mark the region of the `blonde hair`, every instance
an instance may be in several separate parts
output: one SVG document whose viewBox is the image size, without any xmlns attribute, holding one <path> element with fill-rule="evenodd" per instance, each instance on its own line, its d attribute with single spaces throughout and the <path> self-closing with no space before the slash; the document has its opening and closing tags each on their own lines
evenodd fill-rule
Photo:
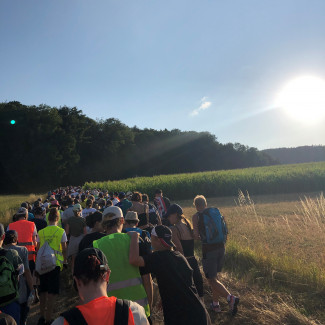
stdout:
<svg viewBox="0 0 325 325">
<path fill-rule="evenodd" d="M 207 202 L 205 197 L 202 195 L 198 195 L 194 198 L 193 205 L 197 207 L 202 207 L 207 206 Z"/>
</svg>

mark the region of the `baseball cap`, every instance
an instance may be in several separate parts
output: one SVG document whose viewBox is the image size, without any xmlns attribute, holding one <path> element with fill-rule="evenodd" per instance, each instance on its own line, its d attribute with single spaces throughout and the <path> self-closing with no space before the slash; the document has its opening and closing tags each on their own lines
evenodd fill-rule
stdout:
<svg viewBox="0 0 325 325">
<path fill-rule="evenodd" d="M 172 233 L 170 229 L 166 226 L 162 225 L 159 225 L 152 229 L 151 235 L 158 237 L 166 247 L 167 244 L 167 246 L 175 248 L 176 247 L 174 243 L 172 241 Z"/>
<path fill-rule="evenodd" d="M 126 196 L 125 192 L 121 192 L 118 194 L 118 198 L 121 199 L 125 198 Z"/>
<path fill-rule="evenodd" d="M 104 217 L 109 214 L 113 214 L 111 216 L 106 219 L 110 220 L 113 220 L 119 218 L 123 218 L 123 213 L 121 209 L 119 207 L 115 206 L 111 206 L 106 208 L 105 209 L 103 212 L 103 217 Z"/>
<path fill-rule="evenodd" d="M 79 204 L 75 204 L 73 207 L 73 211 L 81 211 L 82 209 L 81 205 Z"/>
<path fill-rule="evenodd" d="M 29 211 L 24 207 L 20 207 L 17 212 L 16 214 L 18 215 L 22 215 L 27 213 Z"/>
<path fill-rule="evenodd" d="M 100 262 L 100 270 L 109 270 L 107 259 L 104 253 L 100 250 L 96 248 L 87 248 L 82 250 L 82 251 L 78 253 L 75 259 L 74 266 L 73 275 L 77 277 L 79 277 L 82 275 L 87 275 L 91 276 L 89 268 L 89 262 L 88 257 L 93 255 L 97 257 Z"/>
<path fill-rule="evenodd" d="M 52 207 L 56 206 L 59 207 L 60 205 L 58 201 L 57 200 L 53 200 L 50 202 L 50 206 Z"/>
<path fill-rule="evenodd" d="M 125 217 L 125 220 L 128 221 L 139 221 L 137 212 L 133 211 L 128 211 Z"/>
<path fill-rule="evenodd" d="M 172 214 L 177 213 L 178 215 L 182 215 L 183 213 L 183 211 L 181 207 L 177 204 L 172 204 L 168 209 L 164 217 L 166 218 Z"/>
</svg>

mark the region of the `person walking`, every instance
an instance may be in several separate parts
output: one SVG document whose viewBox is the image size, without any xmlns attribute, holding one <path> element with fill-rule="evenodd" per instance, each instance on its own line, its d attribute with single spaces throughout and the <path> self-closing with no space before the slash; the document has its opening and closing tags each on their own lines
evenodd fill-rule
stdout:
<svg viewBox="0 0 325 325">
<path fill-rule="evenodd" d="M 194 242 L 193 229 L 191 224 L 189 220 L 183 215 L 183 211 L 181 207 L 176 204 L 172 204 L 167 211 L 165 218 L 167 218 L 172 226 L 170 227 L 172 231 L 172 239 L 175 244 L 177 250 L 185 256 L 189 264 L 193 270 L 193 275 L 194 283 L 196 287 L 199 297 L 204 297 L 203 286 L 203 279 L 199 267 L 197 260 L 194 254 Z"/>
<path fill-rule="evenodd" d="M 202 195 L 197 195 L 194 199 L 193 203 L 197 211 L 192 217 L 194 238 L 201 241 L 202 245 L 202 252 L 203 260 L 202 258 L 203 270 L 211 288 L 213 301 L 212 301 L 210 306 L 212 310 L 218 313 L 222 311 L 219 302 L 219 297 L 224 297 L 227 301 L 232 315 L 236 315 L 237 311 L 237 306 L 239 303 L 239 298 L 231 294 L 227 288 L 219 281 L 218 274 L 222 271 L 225 255 L 225 244 L 227 232 L 225 225 L 223 222 L 223 218 L 220 214 L 219 210 L 212 208 L 212 211 L 208 208 L 206 198 Z M 208 239 L 207 228 L 210 234 L 222 235 L 222 240 L 218 242 L 214 242 Z M 210 214 L 213 212 L 217 212 L 216 216 L 223 228 L 218 231 L 217 225 L 214 221 Z M 210 222 L 205 222 L 207 220 Z"/>
<path fill-rule="evenodd" d="M 113 296 L 108 297 L 107 290 L 109 280 L 111 272 L 105 255 L 101 250 L 94 248 L 86 248 L 76 256 L 74 268 L 73 272 L 75 287 L 78 292 L 82 304 L 75 307 L 61 314 L 51 325 L 96 325 L 100 324 L 111 325 L 117 324 L 138 325 L 146 325 L 148 324 L 144 310 L 140 305 L 134 302 L 125 300 L 119 300 Z"/>
<path fill-rule="evenodd" d="M 149 209 L 147 205 L 142 203 L 142 197 L 141 193 L 137 192 L 134 192 L 131 198 L 132 205 L 129 209 L 129 211 L 132 211 L 137 212 L 139 220 L 138 228 L 143 229 L 147 229 L 149 226 Z"/>
<path fill-rule="evenodd" d="M 40 317 L 38 321 L 38 325 L 49 325 L 52 321 L 53 307 L 54 307 L 56 298 L 60 291 L 60 272 L 63 268 L 63 265 L 67 263 L 67 237 L 65 231 L 57 225 L 60 219 L 59 209 L 53 208 L 50 211 L 48 218 L 49 225 L 40 231 L 37 239 L 38 243 L 37 246 L 38 250 L 47 242 L 54 251 L 56 260 L 56 265 L 55 269 L 44 274 L 39 275 L 40 281 Z"/>
<path fill-rule="evenodd" d="M 124 192 L 120 192 L 118 196 L 118 197 L 120 201 L 115 205 L 120 208 L 121 208 L 122 212 L 123 212 L 123 216 L 125 216 L 127 212 L 132 206 L 132 202 L 130 201 L 126 198 L 126 194 Z"/>
<path fill-rule="evenodd" d="M 170 205 L 170 200 L 166 197 L 163 196 L 163 191 L 160 189 L 156 189 L 155 193 L 154 204 L 157 209 L 160 216 L 163 224 L 169 226 L 169 221 L 165 218 L 165 214 L 166 214 L 168 209 Z"/>
</svg>

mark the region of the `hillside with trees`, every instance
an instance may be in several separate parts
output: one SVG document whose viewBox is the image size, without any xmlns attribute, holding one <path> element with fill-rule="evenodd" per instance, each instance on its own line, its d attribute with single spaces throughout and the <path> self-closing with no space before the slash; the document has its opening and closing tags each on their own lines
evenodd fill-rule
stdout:
<svg viewBox="0 0 325 325">
<path fill-rule="evenodd" d="M 277 161 L 282 164 L 293 164 L 297 163 L 318 162 L 325 161 L 325 146 L 317 145 L 319 146 L 302 146 L 294 148 L 285 148 L 267 149 L 262 151 Z"/>
<path fill-rule="evenodd" d="M 177 129 L 167 130 L 140 129 L 135 126 L 131 128 L 114 118 L 96 121 L 86 116 L 75 107 L 71 108 L 65 106 L 58 108 L 45 105 L 33 106 L 27 106 L 16 102 L 0 103 L 1 126 L 0 131 L 0 146 L 1 154 L 0 163 L 1 193 L 39 191 L 53 187 L 71 184 L 82 184 L 86 181 L 111 180 L 137 176 L 150 176 L 155 175 L 262 166 L 276 164 L 275 160 L 266 153 L 238 143 L 221 144 L 214 135 L 207 132 L 184 132 Z"/>
</svg>

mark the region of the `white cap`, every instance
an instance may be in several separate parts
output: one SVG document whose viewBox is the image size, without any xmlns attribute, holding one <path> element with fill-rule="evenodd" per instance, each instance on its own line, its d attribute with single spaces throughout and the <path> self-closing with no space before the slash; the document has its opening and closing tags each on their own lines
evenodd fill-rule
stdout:
<svg viewBox="0 0 325 325">
<path fill-rule="evenodd" d="M 104 217 L 108 214 L 114 214 L 108 219 L 111 220 L 118 218 L 123 218 L 123 213 L 121 209 L 119 207 L 115 206 L 109 206 L 111 207 L 107 207 L 103 212 L 103 217 Z"/>
</svg>

